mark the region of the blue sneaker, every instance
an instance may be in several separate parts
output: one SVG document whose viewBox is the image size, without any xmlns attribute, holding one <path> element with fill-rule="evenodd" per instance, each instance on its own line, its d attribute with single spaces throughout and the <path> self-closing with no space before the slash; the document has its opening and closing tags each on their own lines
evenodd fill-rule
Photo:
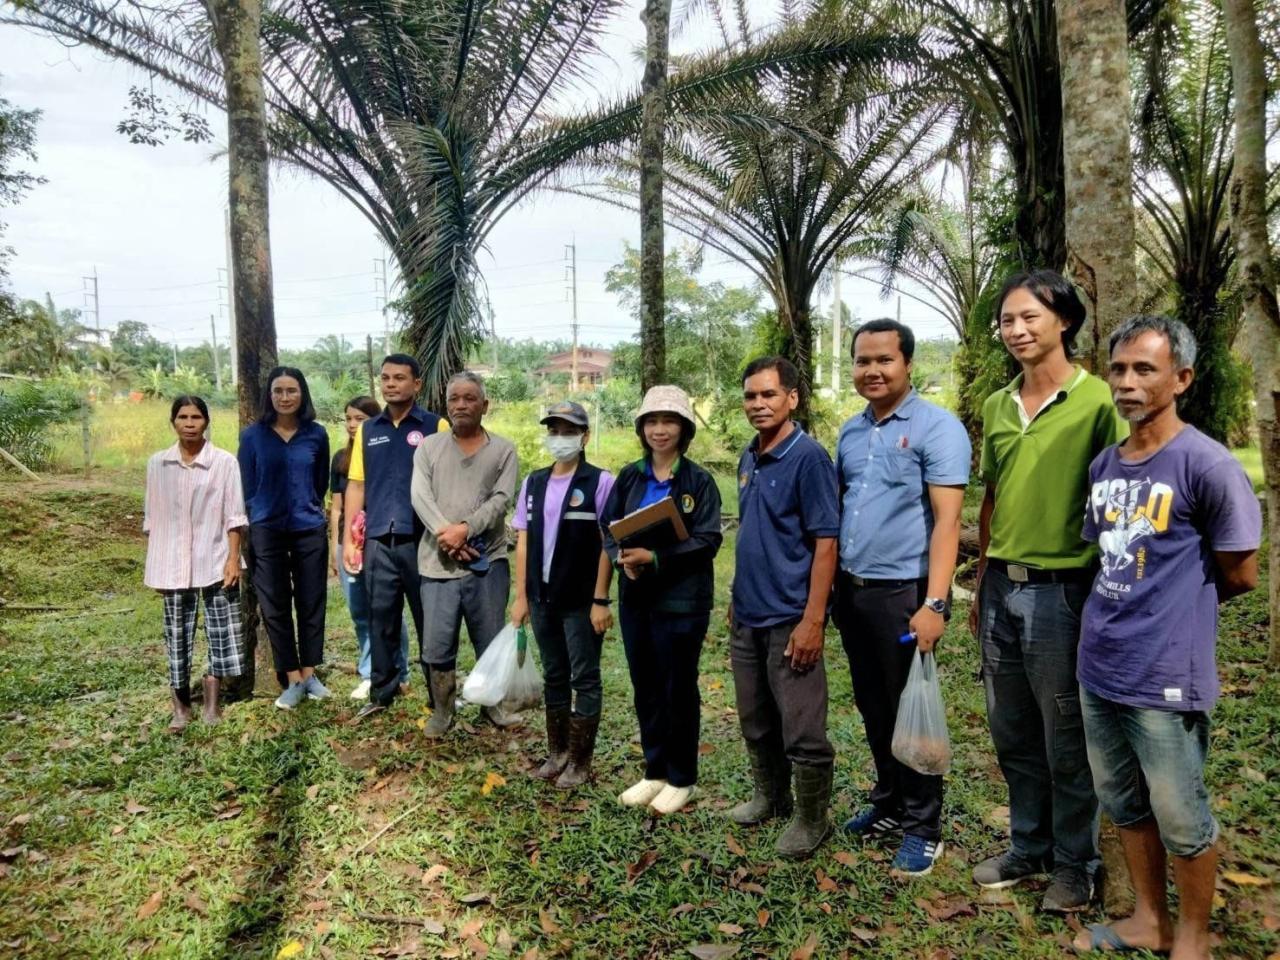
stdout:
<svg viewBox="0 0 1280 960">
<path fill-rule="evenodd" d="M 901 829 L 901 823 L 895 816 L 881 811 L 874 806 L 868 806 L 844 823 L 842 828 L 844 832 L 863 837 L 880 837 Z"/>
<path fill-rule="evenodd" d="M 321 683 L 316 675 L 312 674 L 303 682 L 308 698 L 314 700 L 321 700 L 329 698 L 331 695 L 329 690 Z"/>
<path fill-rule="evenodd" d="M 307 690 L 304 682 L 297 682 L 289 685 L 280 695 L 275 702 L 275 707 L 286 710 L 291 710 L 295 708 L 307 699 Z"/>
<path fill-rule="evenodd" d="M 944 844 L 941 840 L 929 840 L 919 835 L 909 833 L 904 835 L 903 842 L 891 865 L 891 871 L 902 876 L 916 877 L 928 875 L 932 870 L 936 861 L 943 854 Z"/>
</svg>

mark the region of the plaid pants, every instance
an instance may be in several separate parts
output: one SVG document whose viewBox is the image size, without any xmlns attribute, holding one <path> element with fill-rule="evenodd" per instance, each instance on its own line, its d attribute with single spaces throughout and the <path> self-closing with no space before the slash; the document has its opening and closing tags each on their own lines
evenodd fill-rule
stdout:
<svg viewBox="0 0 1280 960">
<path fill-rule="evenodd" d="M 205 631 L 208 642 L 209 674 L 215 677 L 233 677 L 242 674 L 244 663 L 239 587 L 224 588 L 220 583 L 203 588 L 162 592 L 164 615 L 164 628 L 170 685 L 174 689 L 185 689 L 189 686 L 199 603 L 203 601 L 205 612 Z"/>
</svg>

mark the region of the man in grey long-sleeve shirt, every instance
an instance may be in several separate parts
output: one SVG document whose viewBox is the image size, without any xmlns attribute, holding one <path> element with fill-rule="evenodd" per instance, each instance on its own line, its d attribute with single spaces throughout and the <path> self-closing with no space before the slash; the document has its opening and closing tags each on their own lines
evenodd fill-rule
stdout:
<svg viewBox="0 0 1280 960">
<path fill-rule="evenodd" d="M 503 625 L 510 581 L 505 528 L 506 511 L 515 494 L 518 470 L 517 452 L 510 441 L 487 432 L 481 422 L 489 406 L 482 381 L 473 373 L 465 371 L 452 377 L 447 386 L 446 403 L 451 432 L 424 437 L 415 454 L 411 491 L 412 506 L 426 528 L 419 545 L 418 561 L 424 617 L 423 658 L 430 666 L 430 682 L 435 708 L 423 732 L 430 738 L 442 738 L 452 725 L 456 690 L 456 662 L 461 626 L 464 621 L 478 658 Z M 490 721 L 507 727 L 515 720 L 498 707 L 484 709 Z"/>
</svg>

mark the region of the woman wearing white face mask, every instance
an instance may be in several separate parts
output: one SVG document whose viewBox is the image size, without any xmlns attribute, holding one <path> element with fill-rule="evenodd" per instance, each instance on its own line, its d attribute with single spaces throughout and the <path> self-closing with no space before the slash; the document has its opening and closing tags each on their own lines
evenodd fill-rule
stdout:
<svg viewBox="0 0 1280 960">
<path fill-rule="evenodd" d="M 604 633 L 612 626 L 609 595 L 613 567 L 603 549 L 598 516 L 614 484 L 611 473 L 588 463 L 584 454 L 590 420 L 584 407 L 572 401 L 554 404 L 540 422 L 548 427 L 544 443 L 555 462 L 527 476 L 519 493 L 513 526 L 517 531 L 515 597 L 509 614 L 512 624 L 531 623 L 543 664 L 548 755 L 532 775 L 567 790 L 588 781 L 602 704 L 600 653 Z"/>
</svg>

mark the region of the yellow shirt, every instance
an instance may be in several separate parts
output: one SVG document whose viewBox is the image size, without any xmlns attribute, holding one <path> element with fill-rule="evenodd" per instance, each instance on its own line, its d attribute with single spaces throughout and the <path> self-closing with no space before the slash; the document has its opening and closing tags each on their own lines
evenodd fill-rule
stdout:
<svg viewBox="0 0 1280 960">
<path fill-rule="evenodd" d="M 347 481 L 365 482 L 365 475 L 363 465 L 363 422 L 357 426 L 357 431 L 354 438 L 348 469 Z M 439 422 L 437 432 L 445 432 L 451 429 L 449 422 L 442 417 Z M 400 420 L 395 420 L 392 424 L 398 426 Z"/>
</svg>

